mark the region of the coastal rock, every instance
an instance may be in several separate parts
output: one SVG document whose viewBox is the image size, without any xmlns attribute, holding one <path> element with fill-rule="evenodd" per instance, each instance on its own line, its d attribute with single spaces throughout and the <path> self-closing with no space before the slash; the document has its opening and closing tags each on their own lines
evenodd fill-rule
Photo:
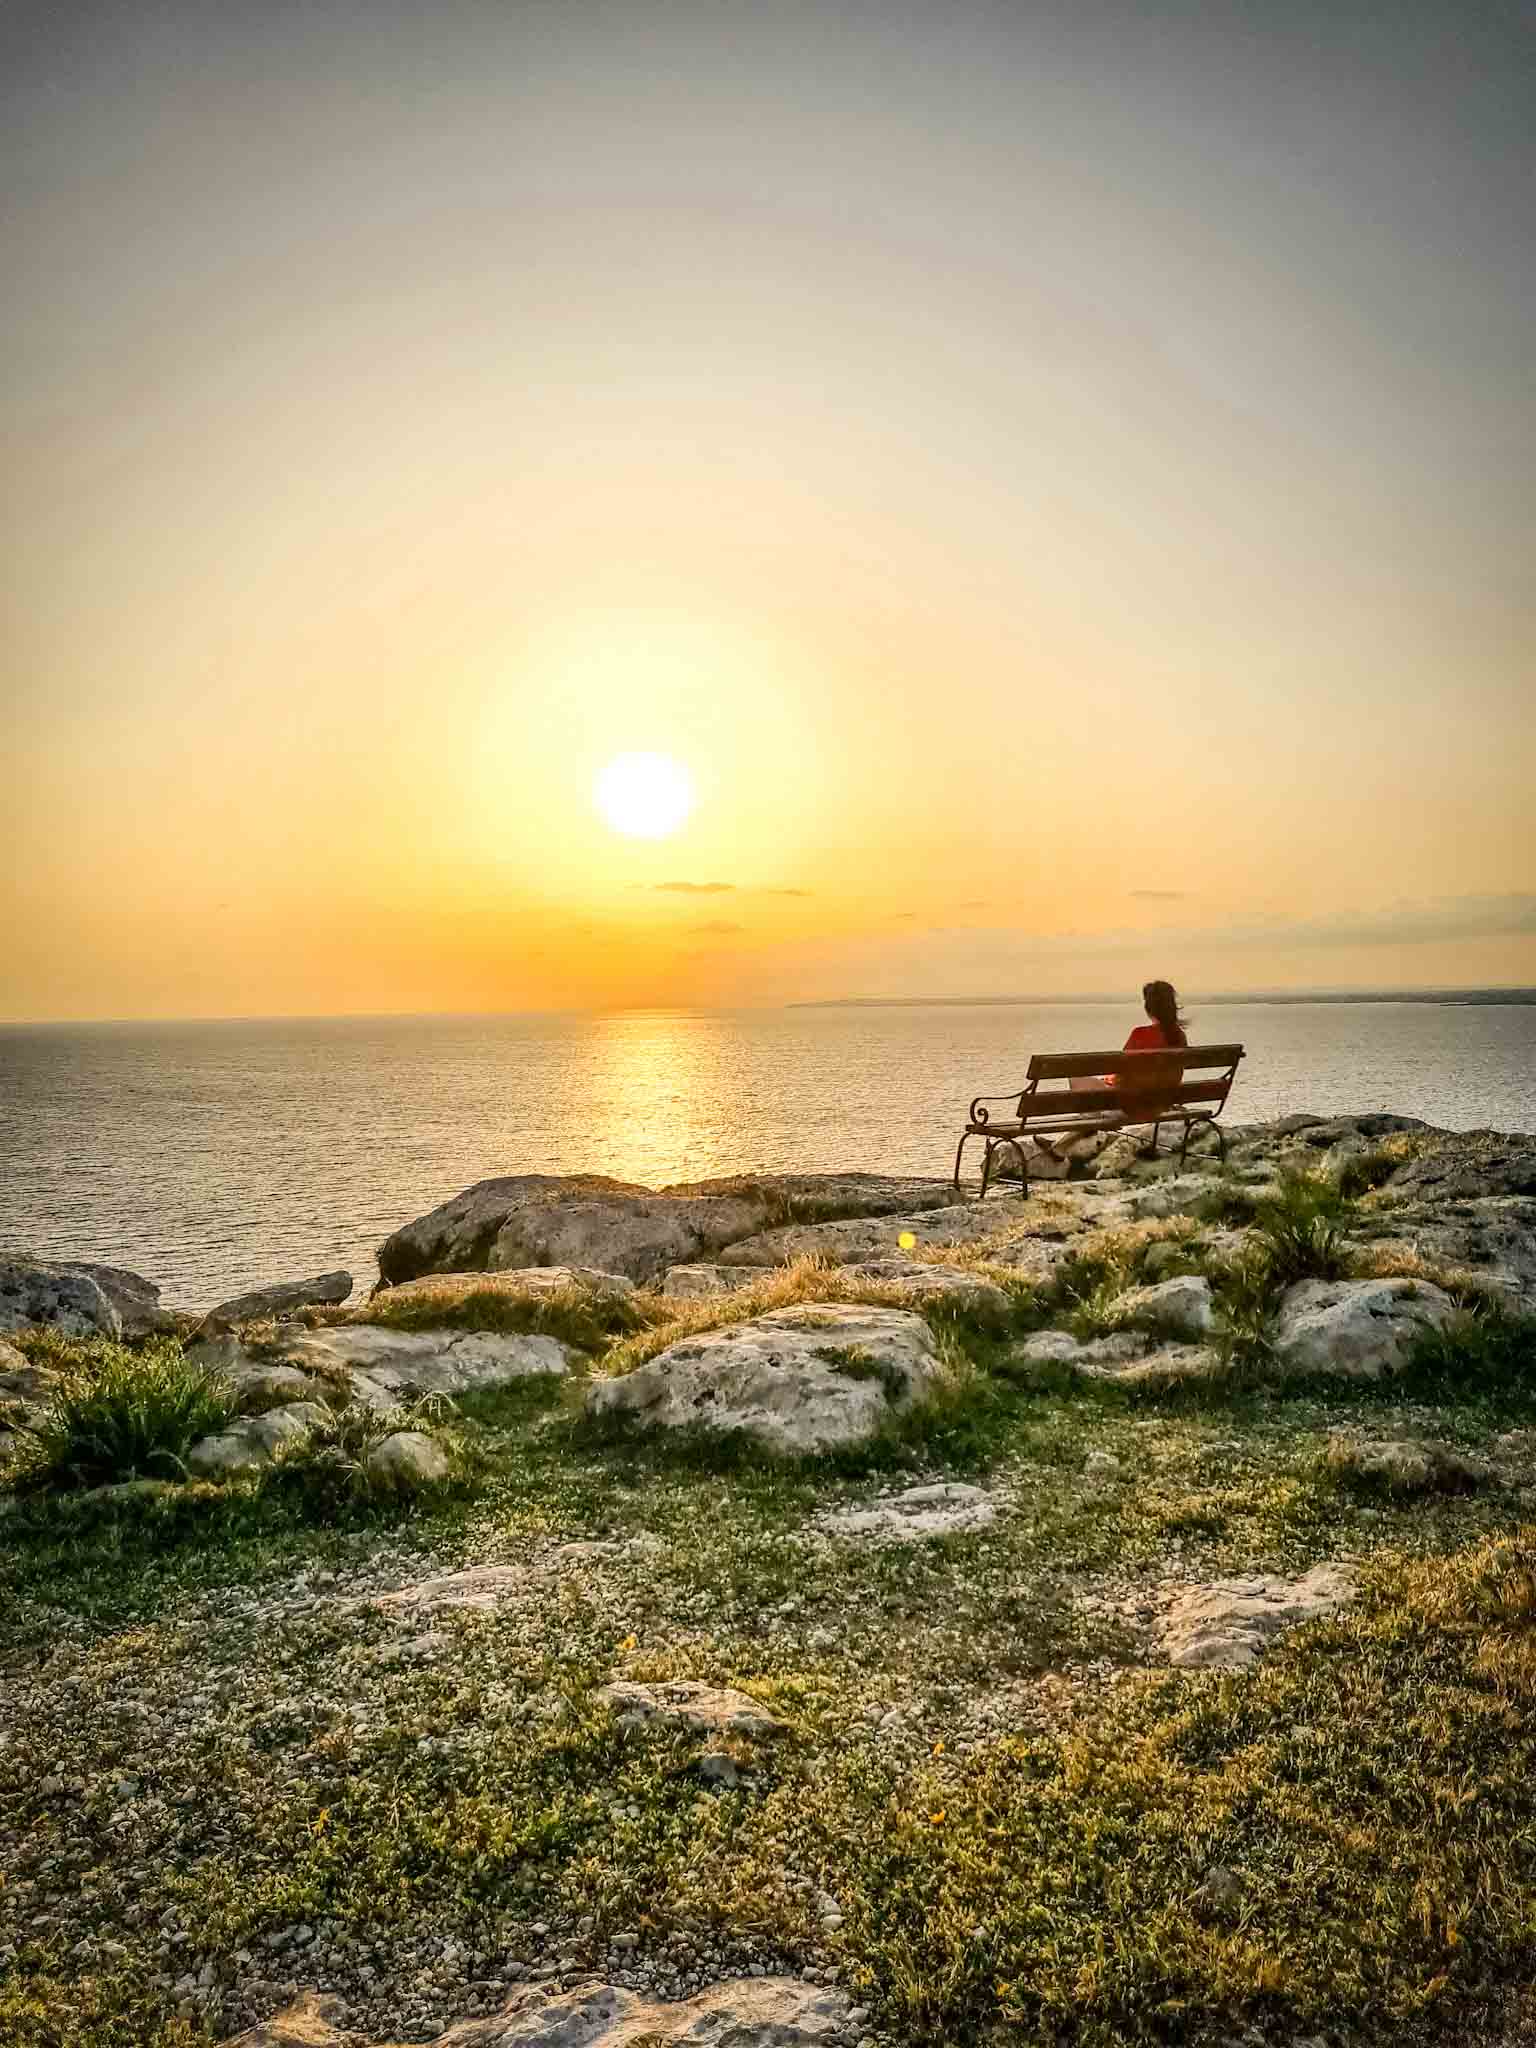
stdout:
<svg viewBox="0 0 1536 2048">
<path fill-rule="evenodd" d="M 826 1534 L 844 1538 L 903 1543 L 921 1542 L 958 1533 L 971 1533 L 992 1525 L 998 1511 L 993 1497 L 982 1488 L 957 1482 L 942 1482 L 909 1488 L 898 1493 L 879 1496 L 865 1504 L 832 1510 L 820 1517 L 816 1526 Z"/>
<path fill-rule="evenodd" d="M 783 1731 L 785 1723 L 759 1702 L 739 1690 L 693 1681 L 677 1681 L 648 1684 L 617 1680 L 600 1689 L 595 1697 L 611 1708 L 621 1726 L 639 1726 L 652 1723 L 692 1734 L 729 1735 L 751 1740 L 769 1738 Z"/>
<path fill-rule="evenodd" d="M 198 1337 L 210 1336 L 243 1323 L 263 1320 L 306 1307 L 339 1305 L 352 1293 L 353 1277 L 344 1271 L 335 1271 L 303 1279 L 275 1284 L 241 1294 L 223 1302 L 207 1312 L 194 1335 Z"/>
<path fill-rule="evenodd" d="M 444 1611 L 492 1613 L 504 1604 L 521 1596 L 526 1590 L 529 1575 L 524 1567 L 515 1565 L 480 1565 L 403 1586 L 373 1599 L 371 1604 L 381 1611 L 409 1621 Z"/>
<path fill-rule="evenodd" d="M 1215 1318 L 1210 1282 L 1199 1276 L 1180 1276 L 1155 1284 L 1129 1289 L 1119 1302 L 1129 1322 L 1140 1328 L 1174 1337 L 1197 1341 L 1210 1333 Z"/>
<path fill-rule="evenodd" d="M 528 1266 L 589 1265 L 647 1283 L 658 1280 L 669 1266 L 707 1260 L 726 1245 L 796 1214 L 819 1216 L 878 1213 L 928 1206 L 951 1197 L 947 1183 L 863 1174 L 743 1176 L 675 1186 L 660 1192 L 598 1176 L 512 1175 L 481 1182 L 391 1235 L 378 1252 L 381 1276 L 393 1284 L 437 1271 L 504 1270 Z"/>
<path fill-rule="evenodd" d="M 281 1345 L 277 1359 L 314 1376 L 338 1382 L 371 1407 L 383 1410 L 426 1394 L 452 1395 L 536 1375 L 564 1375 L 570 1370 L 571 1348 L 549 1335 L 474 1331 L 400 1331 L 378 1326 L 349 1324 L 296 1335 Z"/>
<path fill-rule="evenodd" d="M 193 1476 L 215 1478 L 232 1477 L 270 1465 L 281 1447 L 307 1440 L 314 1428 L 328 1420 L 326 1411 L 317 1405 L 298 1403 L 232 1423 L 227 1430 L 201 1438 L 189 1448 L 186 1463 Z"/>
<path fill-rule="evenodd" d="M 1352 1236 L 1364 1236 L 1375 1254 L 1419 1259 L 1467 1274 L 1515 1300 L 1536 1295 L 1536 1196 L 1504 1196 L 1442 1203 L 1431 1200 L 1396 1201 L 1373 1212 L 1352 1227 Z"/>
<path fill-rule="evenodd" d="M 1045 1330 L 1028 1337 L 1009 1355 L 1023 1366 L 1060 1364 L 1087 1378 L 1111 1379 L 1128 1384 L 1174 1383 L 1205 1378 L 1218 1370 L 1216 1354 L 1199 1345 L 1161 1342 L 1135 1330 L 1118 1331 L 1101 1337 L 1081 1340 L 1066 1330 Z"/>
<path fill-rule="evenodd" d="M 95 1282 L 118 1313 L 123 1338 L 136 1341 L 153 1335 L 169 1333 L 177 1327 L 177 1317 L 159 1306 L 160 1289 L 158 1285 L 129 1270 L 91 1262 L 59 1261 L 60 1270 L 81 1274 Z"/>
<path fill-rule="evenodd" d="M 1339 1431 L 1331 1438 L 1325 1454 L 1325 1468 L 1336 1477 L 1376 1484 L 1393 1493 L 1413 1494 L 1437 1492 L 1458 1493 L 1472 1490 L 1493 1478 L 1492 1468 L 1442 1443 L 1402 1439 L 1360 1439 Z"/>
<path fill-rule="evenodd" d="M 850 1998 L 842 1991 L 793 1978 L 766 1975 L 719 1982 L 687 1999 L 663 2001 L 637 1991 L 591 1979 L 567 1990 L 535 1985 L 519 1989 L 495 2017 L 460 2020 L 438 2036 L 427 2048 L 706 2048 L 829 2048 L 849 2041 Z M 229 2048 L 384 2048 L 345 2028 L 346 2007 L 337 1999 L 309 1992 L 273 2018 L 235 2038 Z"/>
<path fill-rule="evenodd" d="M 674 1266 L 664 1275 L 659 1291 L 665 1299 L 694 1299 L 715 1297 L 737 1291 L 754 1283 L 760 1276 L 751 1269 L 706 1262 Z"/>
<path fill-rule="evenodd" d="M 1414 1343 L 1428 1330 L 1447 1322 L 1455 1313 L 1454 1302 L 1439 1288 L 1412 1278 L 1334 1281 L 1304 1280 L 1289 1288 L 1282 1297 L 1273 1349 L 1282 1367 L 1290 1373 L 1330 1373 L 1372 1379 L 1403 1366 Z"/>
<path fill-rule="evenodd" d="M 1356 1587 L 1349 1572 L 1338 1565 L 1322 1564 L 1296 1579 L 1259 1575 L 1224 1580 L 1175 1590 L 1157 1630 L 1164 1655 L 1175 1668 L 1244 1670 L 1256 1664 L 1274 1638 L 1291 1627 L 1333 1613 L 1354 1598 Z"/>
<path fill-rule="evenodd" d="M 365 1461 L 367 1471 L 377 1481 L 400 1488 L 405 1488 L 444 1481 L 449 1477 L 451 1468 L 444 1449 L 429 1435 L 416 1431 L 405 1430 L 392 1433 L 372 1448 Z"/>
<path fill-rule="evenodd" d="M 932 1336 L 921 1316 L 905 1310 L 846 1304 L 801 1304 L 680 1341 L 625 1376 L 594 1381 L 586 1397 L 589 1414 L 627 1417 L 646 1427 L 701 1427 L 747 1434 L 777 1454 L 814 1452 L 865 1440 L 934 1385 L 940 1367 Z"/>
<path fill-rule="evenodd" d="M 31 1364 L 22 1352 L 0 1339 L 0 1409 L 11 1403 L 28 1410 L 47 1401 L 56 1382 L 53 1373 L 45 1368 Z"/>
<path fill-rule="evenodd" d="M 124 1332 L 120 1314 L 101 1285 L 79 1267 L 17 1253 L 0 1255 L 0 1333 L 34 1326 L 50 1327 L 67 1336 L 121 1338 Z"/>
<path fill-rule="evenodd" d="M 945 1301 L 970 1313 L 999 1318 L 1007 1316 L 1010 1302 L 1003 1289 L 966 1268 L 940 1263 L 926 1263 L 900 1256 L 851 1264 L 841 1269 L 846 1278 L 856 1283 L 867 1282 L 899 1287 L 905 1297 L 922 1306 Z"/>
<path fill-rule="evenodd" d="M 1506 1196 L 1536 1196 L 1536 1135 L 1480 1132 L 1436 1133 L 1436 1142 L 1394 1172 L 1387 1185 L 1394 1198 L 1413 1197 L 1441 1204 Z"/>
<path fill-rule="evenodd" d="M 984 1203 L 973 1201 L 915 1213 L 787 1226 L 746 1237 L 730 1246 L 720 1257 L 724 1266 L 776 1267 L 806 1257 L 833 1265 L 846 1265 L 893 1257 L 916 1246 L 945 1248 L 982 1241 L 1013 1227 L 1023 1228 L 1041 1221 L 1040 1207 L 1021 1197 L 997 1197 Z M 902 1246 L 903 1236 L 911 1238 L 912 1246 Z"/>
<path fill-rule="evenodd" d="M 353 1321 L 366 1324 L 376 1314 L 387 1318 L 404 1309 L 426 1322 L 435 1309 L 451 1316 L 468 1300 L 543 1298 L 572 1291 L 596 1298 L 627 1296 L 635 1291 L 634 1281 L 622 1275 L 590 1267 L 541 1266 L 491 1272 L 433 1274 L 381 1290 L 367 1306 L 355 1312 Z"/>
</svg>

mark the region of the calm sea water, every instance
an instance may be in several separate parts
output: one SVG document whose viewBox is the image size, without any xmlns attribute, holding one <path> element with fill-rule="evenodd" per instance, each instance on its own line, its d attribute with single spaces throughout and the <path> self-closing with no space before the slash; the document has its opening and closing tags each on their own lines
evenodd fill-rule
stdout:
<svg viewBox="0 0 1536 2048">
<path fill-rule="evenodd" d="M 0 1029 L 0 1244 L 124 1264 L 162 1283 L 168 1303 L 198 1308 L 245 1287 L 343 1265 L 370 1285 L 376 1245 L 392 1229 L 478 1179 L 499 1173 L 598 1171 L 651 1185 L 752 1168 L 857 1169 L 946 1174 L 969 1097 L 1018 1085 L 1030 1052 L 1117 1046 L 1138 1016 L 1126 1005 L 945 1007 L 280 1021 Z M 1231 1120 L 1388 1108 L 1452 1128 L 1536 1129 L 1536 1007 L 1395 1004 L 1211 1005 L 1193 1016 L 1196 1042 L 1242 1041 L 1249 1049 L 1228 1109 Z"/>
</svg>

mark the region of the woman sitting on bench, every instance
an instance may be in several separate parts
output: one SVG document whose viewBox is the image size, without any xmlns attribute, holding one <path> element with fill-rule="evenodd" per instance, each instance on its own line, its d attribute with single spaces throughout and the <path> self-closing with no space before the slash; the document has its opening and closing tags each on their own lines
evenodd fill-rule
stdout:
<svg viewBox="0 0 1536 2048">
<path fill-rule="evenodd" d="M 1149 1083 L 1177 1086 L 1183 1071 L 1169 1062 L 1166 1073 L 1159 1071 L 1166 1063 L 1148 1063 L 1148 1070 L 1136 1076 L 1133 1085 L 1125 1074 L 1074 1077 L 1068 1085 L 1073 1090 L 1114 1088 L 1120 1093 L 1122 1110 L 1128 1123 L 1155 1122 L 1160 1110 L 1168 1107 L 1168 1098 L 1157 1085 L 1149 1088 Z M 1143 986 L 1143 1003 L 1150 1022 L 1132 1029 L 1122 1050 L 1141 1053 L 1185 1048 L 1189 1044 L 1174 985 L 1164 980 L 1152 980 Z"/>
</svg>

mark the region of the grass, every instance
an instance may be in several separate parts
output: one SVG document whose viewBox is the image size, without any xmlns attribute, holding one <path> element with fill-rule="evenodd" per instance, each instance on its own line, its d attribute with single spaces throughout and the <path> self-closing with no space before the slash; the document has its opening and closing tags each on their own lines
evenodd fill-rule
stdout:
<svg viewBox="0 0 1536 2048">
<path fill-rule="evenodd" d="M 24 1444 L 20 1481 L 27 1486 L 89 1487 L 142 1478 L 184 1477 L 186 1452 L 199 1437 L 221 1429 L 234 1413 L 233 1393 L 219 1376 L 187 1362 L 178 1343 L 158 1339 L 136 1353 L 115 1342 L 96 1340 L 69 1349 L 52 1398 L 35 1421 L 14 1424 Z M 51 1347 L 33 1345 L 32 1358 L 47 1357 Z"/>
<path fill-rule="evenodd" d="M 1335 2048 L 1488 2048 L 1536 2034 L 1528 1961 L 1536 1893 L 1536 1536 L 1511 1427 L 1536 1426 L 1536 1326 L 1484 1302 L 1423 1339 L 1393 1379 L 1273 1383 L 1262 1371 L 1278 1291 L 1332 1259 L 1354 1197 L 1312 1183 L 1264 1200 L 1244 1257 L 1212 1269 L 1232 1371 L 1184 1388 L 1002 1376 L 1011 1336 L 1053 1317 L 1115 1317 L 1126 1289 L 1200 1254 L 1191 1225 L 1173 1219 L 1080 1239 L 1046 1285 L 996 1262 L 1007 1242 L 929 1254 L 1004 1285 L 1006 1312 L 927 1307 L 945 1369 L 935 1398 L 855 1453 L 777 1462 L 739 1438 L 604 1436 L 576 1415 L 582 1380 L 536 1379 L 460 1398 L 446 1427 L 473 1482 L 403 1504 L 352 1484 L 379 1420 L 343 1410 L 319 1470 L 282 1459 L 258 1486 L 181 1488 L 127 1500 L 29 1496 L 0 1528 L 0 1663 L 9 1684 L 0 1789 L 0 2038 L 24 2048 L 200 2048 L 247 2023 L 243 1988 L 256 1976 L 340 1989 L 364 2038 L 418 2038 L 474 2006 L 471 1982 L 572 1959 L 571 1973 L 676 1966 L 679 1986 L 756 1969 L 837 1971 L 889 2048 L 1046 2043 L 1101 2048 L 1323 2037 Z M 1322 1560 L 1351 1560 L 1363 1587 L 1354 1607 L 1279 1642 L 1253 1676 L 1173 1675 L 1157 1665 L 1151 1626 L 1160 1587 L 1255 1571 L 1297 1573 Z M 789 1721 L 779 1743 L 734 1746 L 743 1783 L 715 1792 L 699 1777 L 700 1743 L 652 1729 L 624 1735 L 595 1697 L 612 1676 L 736 1684 Z M 626 1296 L 641 1321 L 594 1345 L 608 1370 L 634 1366 L 677 1338 L 797 1302 L 911 1304 L 905 1291 L 804 1262 L 702 1302 Z M 992 1528 L 920 1546 L 869 1547 L 820 1535 L 821 1516 L 896 1485 L 962 1475 L 988 1486 L 1001 1509 Z M 1498 1466 L 1499 1484 L 1407 1494 L 1352 1471 L 1337 1445 L 1348 1435 L 1429 1438 Z M 395 1626 L 367 1605 L 370 1592 L 474 1562 L 514 1563 L 525 1575 L 503 1609 Z M 178 2018 L 175 1979 L 209 1965 L 213 2000 Z M 566 1544 L 644 1534 L 649 1548 L 561 1562 Z M 399 1653 L 426 1630 L 443 1653 L 418 1665 Z M 844 1370 L 871 1364 L 828 1333 Z M 828 1931 L 815 1903 L 825 1891 L 843 1917 Z"/>
<path fill-rule="evenodd" d="M 443 1329 L 548 1335 L 588 1352 L 601 1352 L 614 1338 L 651 1327 L 664 1313 L 658 1296 L 596 1289 L 573 1283 L 542 1292 L 516 1288 L 489 1275 L 465 1285 L 455 1276 L 436 1287 L 417 1282 L 408 1293 L 386 1290 L 347 1320 L 408 1332 Z"/>
</svg>

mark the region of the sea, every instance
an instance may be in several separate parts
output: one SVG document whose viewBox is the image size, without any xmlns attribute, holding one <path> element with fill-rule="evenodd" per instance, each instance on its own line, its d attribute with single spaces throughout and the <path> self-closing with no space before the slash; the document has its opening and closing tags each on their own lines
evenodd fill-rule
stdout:
<svg viewBox="0 0 1536 2048">
<path fill-rule="evenodd" d="M 598 1013 L 12 1026 L 0 1028 L 0 1247 L 127 1266 L 160 1283 L 167 1305 L 199 1309 L 247 1288 L 344 1266 L 365 1292 L 376 1277 L 375 1248 L 389 1232 L 479 1179 L 499 1174 L 596 1172 L 652 1186 L 753 1169 L 856 1170 L 946 1176 L 970 1097 L 1019 1087 L 1031 1052 L 1116 1048 L 1140 1017 L 1126 1004 L 996 1002 Z M 1229 1001 L 1191 1007 L 1191 1042 L 1245 1045 L 1228 1121 L 1388 1109 L 1452 1129 L 1536 1130 L 1536 1002 Z"/>
</svg>

